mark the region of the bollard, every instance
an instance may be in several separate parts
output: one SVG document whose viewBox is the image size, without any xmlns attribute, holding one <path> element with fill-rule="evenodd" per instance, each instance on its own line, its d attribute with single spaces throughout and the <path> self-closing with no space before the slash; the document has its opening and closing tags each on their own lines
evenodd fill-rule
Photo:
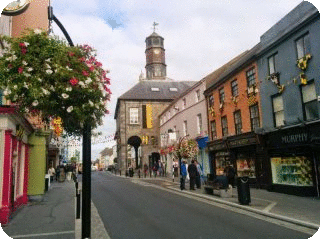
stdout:
<svg viewBox="0 0 320 239">
<path fill-rule="evenodd" d="M 76 196 L 78 192 L 78 181 L 75 182 L 76 192 Z"/>
<path fill-rule="evenodd" d="M 80 208 L 81 204 L 81 201 L 80 203 L 81 198 L 80 197 L 80 193 L 77 193 L 76 196 L 76 203 L 77 201 L 76 210 L 76 219 L 80 219 L 80 210 L 81 206 Z"/>
</svg>

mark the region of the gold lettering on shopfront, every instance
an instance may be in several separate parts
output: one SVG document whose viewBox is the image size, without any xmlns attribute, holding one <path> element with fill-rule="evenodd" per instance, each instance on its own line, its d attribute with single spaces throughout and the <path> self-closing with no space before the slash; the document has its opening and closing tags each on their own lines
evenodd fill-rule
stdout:
<svg viewBox="0 0 320 239">
<path fill-rule="evenodd" d="M 292 135 L 282 136 L 282 143 L 296 143 L 307 142 L 308 140 L 308 134 L 306 133 L 301 133 L 303 134 L 298 134 Z"/>
</svg>

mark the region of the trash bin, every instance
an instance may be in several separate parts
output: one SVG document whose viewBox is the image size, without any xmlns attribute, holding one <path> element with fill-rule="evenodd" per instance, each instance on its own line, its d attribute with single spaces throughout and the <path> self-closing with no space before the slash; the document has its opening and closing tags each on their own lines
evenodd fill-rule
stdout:
<svg viewBox="0 0 320 239">
<path fill-rule="evenodd" d="M 237 179 L 237 183 L 238 199 L 240 204 L 245 205 L 249 205 L 249 204 L 251 201 L 250 193 L 249 182 L 249 178 L 247 177 L 238 177 Z"/>
<path fill-rule="evenodd" d="M 49 185 L 49 178 L 45 178 L 45 191 L 48 191 Z"/>
</svg>

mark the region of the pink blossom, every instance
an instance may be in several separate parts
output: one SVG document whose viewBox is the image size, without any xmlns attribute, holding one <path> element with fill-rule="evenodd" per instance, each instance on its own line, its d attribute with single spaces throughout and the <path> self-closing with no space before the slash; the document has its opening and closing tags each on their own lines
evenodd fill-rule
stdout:
<svg viewBox="0 0 320 239">
<path fill-rule="evenodd" d="M 92 72 L 93 72 L 95 68 L 96 67 L 92 66 L 88 69 Z"/>
<path fill-rule="evenodd" d="M 25 43 L 19 43 L 19 47 L 24 48 L 26 47 Z"/>
<path fill-rule="evenodd" d="M 87 71 L 83 70 L 82 73 L 84 76 L 89 76 L 89 73 Z"/>
<path fill-rule="evenodd" d="M 79 80 L 74 77 L 72 77 L 69 81 L 72 86 L 73 86 L 77 85 L 79 81 L 77 81 Z"/>
<path fill-rule="evenodd" d="M 27 52 L 27 49 L 26 48 L 22 48 L 21 51 L 21 52 L 24 56 Z"/>
<path fill-rule="evenodd" d="M 75 55 L 75 53 L 73 52 L 68 52 L 68 55 L 71 57 Z"/>
<path fill-rule="evenodd" d="M 22 74 L 24 69 L 22 68 L 24 67 L 19 67 L 18 69 L 18 73 L 21 74 Z"/>
</svg>

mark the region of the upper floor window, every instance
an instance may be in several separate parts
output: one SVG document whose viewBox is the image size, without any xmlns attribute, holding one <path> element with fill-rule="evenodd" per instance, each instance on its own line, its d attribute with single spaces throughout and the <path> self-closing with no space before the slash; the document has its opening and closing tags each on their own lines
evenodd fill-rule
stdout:
<svg viewBox="0 0 320 239">
<path fill-rule="evenodd" d="M 260 127 L 260 122 L 259 113 L 258 104 L 254 105 L 253 105 L 249 107 L 250 113 L 251 129 L 252 131 L 256 131 L 254 130 Z"/>
<path fill-rule="evenodd" d="M 298 60 L 299 59 L 303 57 L 308 53 L 310 53 L 310 43 L 309 34 L 307 34 L 303 36 L 296 40 L 297 56 Z"/>
<path fill-rule="evenodd" d="M 182 136 L 187 136 L 187 130 L 188 132 L 187 125 L 187 121 L 184 121 L 183 124 L 183 133 L 184 135 Z"/>
<path fill-rule="evenodd" d="M 270 75 L 276 72 L 276 62 L 277 54 L 275 54 L 273 55 L 268 58 L 268 62 L 269 72 Z"/>
<path fill-rule="evenodd" d="M 215 139 L 217 137 L 216 128 L 216 121 L 212 121 L 210 122 L 211 130 L 211 135 L 212 139 Z"/>
<path fill-rule="evenodd" d="M 209 105 L 210 107 L 214 105 L 214 99 L 213 95 L 210 95 L 209 98 Z"/>
<path fill-rule="evenodd" d="M 168 111 L 168 119 L 172 118 L 171 117 L 171 113 L 172 112 Z"/>
<path fill-rule="evenodd" d="M 160 91 L 160 89 L 158 88 L 151 88 L 151 91 Z"/>
<path fill-rule="evenodd" d="M 182 109 L 185 109 L 186 107 L 186 99 L 185 97 L 182 101 Z"/>
<path fill-rule="evenodd" d="M 139 114 L 138 116 L 139 110 L 138 108 L 130 108 L 130 124 L 138 124 Z"/>
<path fill-rule="evenodd" d="M 228 134 L 228 128 L 227 117 L 225 116 L 221 118 L 222 133 L 222 136 L 227 136 Z"/>
<path fill-rule="evenodd" d="M 239 95 L 238 88 L 238 84 L 237 80 L 235 80 L 231 82 L 231 84 L 232 96 L 235 97 Z"/>
<path fill-rule="evenodd" d="M 253 85 L 255 85 L 255 68 L 252 68 L 246 72 L 247 84 L 248 88 Z"/>
<path fill-rule="evenodd" d="M 200 90 L 197 90 L 196 93 L 196 102 L 199 102 L 200 100 Z"/>
<path fill-rule="evenodd" d="M 315 85 L 314 82 L 313 82 L 306 85 L 302 86 L 301 91 L 302 92 L 303 104 L 305 118 L 306 120 L 310 120 L 319 118 L 319 113 L 318 106 L 317 97 L 315 89 Z"/>
<path fill-rule="evenodd" d="M 284 125 L 284 108 L 282 95 L 278 95 L 280 96 L 273 97 L 273 113 L 275 122 L 275 126 L 278 127 Z"/>
<path fill-rule="evenodd" d="M 219 91 L 219 96 L 220 104 L 223 104 L 225 100 L 225 95 L 224 88 L 221 88 Z"/>
<path fill-rule="evenodd" d="M 241 111 L 239 110 L 237 111 L 235 111 L 234 114 L 235 132 L 236 134 L 237 135 L 242 133 L 242 126 Z"/>
<path fill-rule="evenodd" d="M 202 118 L 201 114 L 198 114 L 197 117 L 197 130 L 198 132 L 196 133 L 201 134 L 202 130 Z"/>
</svg>

